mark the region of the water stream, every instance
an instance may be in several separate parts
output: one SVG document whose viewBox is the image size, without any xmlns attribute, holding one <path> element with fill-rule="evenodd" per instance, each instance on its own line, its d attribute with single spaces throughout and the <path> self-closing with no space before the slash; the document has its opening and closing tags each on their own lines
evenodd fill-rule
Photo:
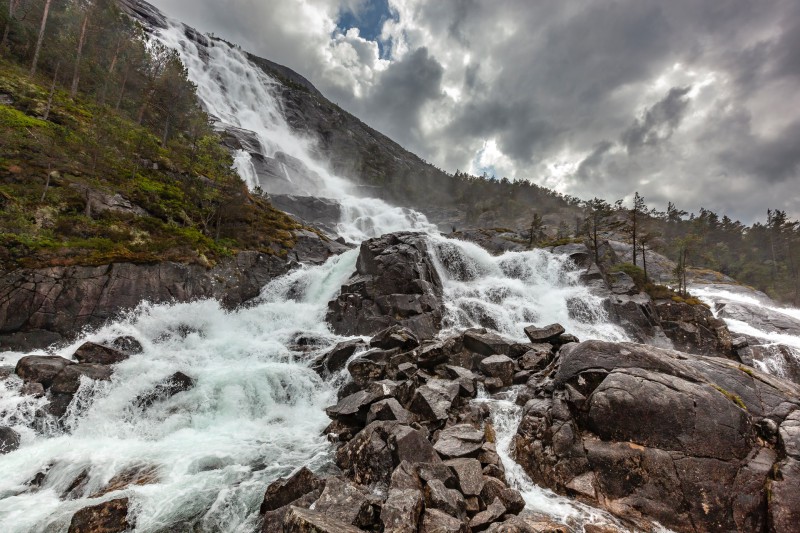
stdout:
<svg viewBox="0 0 800 533">
<path fill-rule="evenodd" d="M 306 464 L 319 471 L 330 465 L 331 447 L 320 433 L 329 422 L 323 408 L 335 402 L 335 384 L 321 380 L 307 364 L 342 338 L 330 332 L 324 320 L 326 306 L 355 268 L 356 249 L 316 266 L 304 266 L 268 284 L 255 302 L 235 311 L 225 311 L 213 300 L 157 305 L 144 303 L 112 323 L 82 335 L 72 345 L 51 347 L 52 352 L 69 358 L 84 341 L 107 342 L 121 335 L 134 336 L 144 351 L 115 366 L 111 382 L 83 382 L 62 427 L 36 425 L 36 412 L 47 400 L 21 394 L 22 382 L 13 374 L 0 381 L 0 425 L 10 426 L 22 436 L 19 450 L 0 456 L 0 524 L 6 533 L 65 532 L 74 511 L 107 499 L 129 496 L 138 532 L 210 531 L 251 533 L 258 528 L 258 506 L 269 482 Z M 332 174 L 315 156 L 314 142 L 290 129 L 274 92 L 277 83 L 248 61 L 240 50 L 217 41 L 201 52 L 175 22 L 156 37 L 180 52 L 206 108 L 222 123 L 254 132 L 268 158 L 280 151 L 303 162 L 318 177 L 313 193 L 338 199 L 344 208 L 338 232 L 352 242 L 398 230 L 428 231 L 436 265 L 445 285 L 447 330 L 481 325 L 520 340 L 525 324 L 559 322 L 582 338 L 625 339 L 621 329 L 609 324 L 600 302 L 577 282 L 577 274 L 567 260 L 542 251 L 513 252 L 495 258 L 474 244 L 443 239 L 420 213 L 356 195 L 348 181 Z M 532 508 L 560 517 L 583 516 L 584 508 L 533 487 L 506 453 L 506 466 Z M 177 370 L 194 378 L 194 387 L 146 408 L 135 408 L 134 399 Z M 133 468 L 152 473 L 151 482 L 96 497 L 110 479 Z M 252 189 L 260 185 L 248 152 L 235 153 L 235 166 Z M 497 425 L 511 430 L 519 411 L 499 402 Z M 26 353 L 0 353 L 0 366 L 12 366 Z"/>
</svg>

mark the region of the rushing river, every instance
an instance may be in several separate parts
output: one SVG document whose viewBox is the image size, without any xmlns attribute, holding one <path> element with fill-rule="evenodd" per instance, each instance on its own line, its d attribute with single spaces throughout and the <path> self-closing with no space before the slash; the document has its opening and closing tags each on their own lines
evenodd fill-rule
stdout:
<svg viewBox="0 0 800 533">
<path fill-rule="evenodd" d="M 10 426 L 21 435 L 21 448 L 0 457 L 0 522 L 4 533 L 65 532 L 75 510 L 112 498 L 129 496 L 138 532 L 208 531 L 253 533 L 258 527 L 258 507 L 268 483 L 306 464 L 319 472 L 331 467 L 331 447 L 321 433 L 328 421 L 323 409 L 336 401 L 335 387 L 309 369 L 309 361 L 344 338 L 331 334 L 324 320 L 327 305 L 354 270 L 356 249 L 316 266 L 304 266 L 266 285 L 260 297 L 237 311 L 225 311 L 213 300 L 167 305 L 142 304 L 114 322 L 83 335 L 71 345 L 51 347 L 51 352 L 70 358 L 83 341 L 107 342 L 121 335 L 134 336 L 144 351 L 115 366 L 110 382 L 84 382 L 62 425 L 37 423 L 36 413 L 48 400 L 21 394 L 22 381 L 13 374 L 0 381 L 0 425 Z M 265 157 L 280 151 L 300 160 L 318 179 L 309 192 L 336 199 L 344 206 L 338 232 L 351 242 L 399 230 L 427 231 L 434 261 L 445 286 L 447 330 L 483 325 L 512 338 L 522 338 L 524 325 L 559 322 L 581 338 L 626 340 L 621 330 L 609 323 L 600 299 L 590 294 L 567 259 L 543 251 L 515 252 L 494 257 L 472 243 L 443 239 L 420 213 L 355 195 L 346 179 L 330 174 L 324 163 L 315 159 L 313 141 L 294 132 L 285 121 L 279 100 L 273 93 L 277 83 L 252 64 L 241 51 L 217 40 L 201 51 L 176 22 L 153 35 L 180 52 L 205 106 L 222 125 L 246 129 L 256 134 Z M 504 450 L 505 465 L 532 508 L 559 518 L 593 519 L 592 511 L 527 484 Z M 192 388 L 145 408 L 134 407 L 135 399 L 178 370 L 196 380 Z M 110 479 L 133 468 L 150 473 L 150 482 L 98 496 Z M 511 439 L 520 409 L 500 400 L 493 411 L 503 439 Z M 248 153 L 236 153 L 236 168 L 251 187 L 261 186 Z M 0 366 L 13 366 L 24 353 L 0 353 Z"/>
</svg>

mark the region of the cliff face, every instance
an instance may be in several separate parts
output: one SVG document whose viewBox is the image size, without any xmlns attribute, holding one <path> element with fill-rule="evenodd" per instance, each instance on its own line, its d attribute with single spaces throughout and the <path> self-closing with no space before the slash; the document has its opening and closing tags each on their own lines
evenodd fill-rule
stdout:
<svg viewBox="0 0 800 533">
<path fill-rule="evenodd" d="M 42 348 L 54 343 L 72 339 L 82 328 L 97 326 L 144 301 L 153 303 L 184 302 L 206 298 L 216 298 L 227 308 L 234 308 L 257 296 L 264 285 L 303 262 L 318 263 L 348 248 L 328 241 L 311 232 L 302 232 L 296 235 L 298 244 L 285 258 L 248 250 L 221 261 L 214 267 L 168 261 L 146 264 L 120 262 L 97 266 L 58 266 L 30 269 L 17 269 L 0 273 L 0 351 L 12 350 L 21 351 Z"/>
</svg>

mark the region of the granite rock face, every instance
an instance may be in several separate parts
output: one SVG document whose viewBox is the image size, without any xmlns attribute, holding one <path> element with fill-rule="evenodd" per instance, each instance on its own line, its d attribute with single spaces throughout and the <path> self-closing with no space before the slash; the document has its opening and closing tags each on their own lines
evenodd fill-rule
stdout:
<svg viewBox="0 0 800 533">
<path fill-rule="evenodd" d="M 361 245 L 355 273 L 342 288 L 341 293 L 337 299 L 329 303 L 326 319 L 334 332 L 344 335 L 373 335 L 390 326 L 401 325 L 408 329 L 420 340 L 432 339 L 440 331 L 443 310 L 441 281 L 428 255 L 428 246 L 424 234 L 402 232 L 390 234 L 364 241 Z"/>
<path fill-rule="evenodd" d="M 773 531 L 792 531 L 793 512 L 788 504 L 800 491 L 800 480 L 796 475 L 796 456 L 799 443 L 796 422 L 800 405 L 800 389 L 795 385 L 721 358 L 699 356 L 637 344 L 591 341 L 566 346 L 558 355 L 550 387 L 540 386 L 526 405 L 516 439 L 516 458 L 537 483 L 595 504 L 637 524 L 655 520 L 674 531 L 766 531 L 768 522 Z M 776 488 L 785 500 L 775 498 Z"/>
<path fill-rule="evenodd" d="M 25 351 L 42 348 L 59 341 L 69 340 L 83 327 L 100 325 L 127 309 L 135 308 L 142 300 L 153 303 L 182 302 L 205 298 L 216 298 L 225 308 L 232 309 L 257 296 L 269 281 L 287 272 L 299 262 L 322 263 L 331 256 L 345 251 L 350 248 L 308 231 L 297 231 L 296 244 L 287 258 L 251 251 L 242 251 L 234 257 L 224 259 L 211 269 L 201 265 L 166 262 L 150 264 L 116 263 L 98 266 L 58 266 L 34 269 L 21 269 L 0 273 L 0 351 L 10 350 Z"/>
</svg>

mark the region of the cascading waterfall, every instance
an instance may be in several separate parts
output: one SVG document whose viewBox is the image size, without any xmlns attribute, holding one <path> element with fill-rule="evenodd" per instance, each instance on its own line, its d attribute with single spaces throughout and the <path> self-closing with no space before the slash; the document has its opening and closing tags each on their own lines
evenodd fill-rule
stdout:
<svg viewBox="0 0 800 533">
<path fill-rule="evenodd" d="M 615 341 L 629 340 L 621 328 L 611 323 L 603 305 L 603 301 L 578 281 L 580 274 L 567 257 L 554 255 L 544 250 L 506 253 L 500 256 L 493 256 L 476 244 L 433 236 L 434 259 L 444 283 L 447 312 L 445 327 L 451 330 L 461 330 L 472 327 L 486 327 L 512 339 L 525 340 L 523 328 L 534 323 L 540 325 L 560 323 L 570 332 L 584 339 L 588 338 Z"/>
<path fill-rule="evenodd" d="M 754 361 L 755 366 L 761 371 L 784 377 L 789 377 L 790 372 L 786 367 L 786 356 L 793 358 L 796 366 L 800 368 L 800 335 L 777 331 L 760 329 L 746 322 L 730 318 L 724 318 L 729 330 L 735 335 L 744 335 L 758 340 L 763 343 L 767 350 L 774 350 L 773 354 L 760 361 Z M 776 306 L 773 302 L 757 298 L 751 295 L 714 286 L 707 287 L 698 286 L 690 288 L 692 293 L 710 306 L 713 312 L 717 315 L 716 304 L 720 302 L 732 302 L 745 305 L 757 310 L 763 310 L 765 314 L 774 314 L 779 317 L 783 316 L 791 320 L 800 323 L 800 309 Z"/>
<path fill-rule="evenodd" d="M 308 170 L 314 181 L 304 180 L 303 188 L 297 193 L 335 199 L 342 204 L 342 217 L 338 226 L 338 234 L 353 243 L 389 232 L 403 230 L 433 231 L 436 227 L 429 223 L 423 214 L 390 205 L 379 199 L 362 197 L 354 193 L 354 187 L 349 181 L 333 174 L 316 156 L 317 150 L 313 139 L 299 134 L 286 122 L 279 99 L 272 94 L 279 84 L 251 62 L 241 50 L 222 41 L 212 40 L 201 51 L 198 44 L 187 37 L 183 24 L 171 22 L 166 29 L 156 32 L 155 37 L 179 52 L 207 112 L 215 118 L 219 125 L 250 131 L 257 137 L 262 155 L 273 158 L 279 152 L 299 160 Z M 236 169 L 251 189 L 261 185 L 249 154 L 241 149 L 234 159 Z M 279 162 L 282 172 L 289 182 L 293 182 L 284 162 Z"/>
<path fill-rule="evenodd" d="M 145 350 L 116 366 L 110 382 L 83 382 L 62 427 L 36 425 L 36 413 L 48 400 L 21 394 L 22 381 L 13 374 L 0 382 L 0 424 L 10 426 L 22 436 L 20 449 L 0 457 L 0 522 L 5 533 L 64 532 L 77 509 L 123 495 L 130 498 L 137 532 L 192 530 L 251 533 L 257 528 L 259 503 L 269 482 L 306 464 L 318 470 L 330 464 L 330 446 L 320 432 L 329 423 L 323 408 L 335 402 L 334 383 L 325 382 L 307 367 L 310 360 L 344 338 L 331 334 L 324 321 L 326 306 L 355 268 L 356 249 L 316 266 L 304 266 L 268 284 L 256 302 L 230 313 L 211 300 L 169 305 L 143 304 L 115 322 L 84 335 L 72 345 L 56 347 L 54 351 L 69 358 L 84 341 L 106 342 L 122 335 L 134 336 Z M 205 106 L 222 123 L 256 132 L 265 156 L 279 151 L 300 160 L 320 178 L 313 193 L 338 199 L 344 208 L 338 232 L 353 243 L 394 230 L 429 231 L 434 259 L 445 286 L 448 329 L 484 326 L 518 339 L 525 324 L 559 322 L 581 338 L 624 339 L 622 331 L 608 323 L 600 301 L 580 285 L 569 261 L 541 251 L 514 253 L 493 257 L 474 244 L 443 239 L 420 213 L 354 194 L 348 182 L 332 174 L 313 157 L 314 142 L 295 133 L 286 122 L 277 99 L 271 94 L 276 84 L 234 47 L 217 41 L 200 51 L 175 23 L 157 37 L 180 52 Z M 178 370 L 195 379 L 193 388 L 145 408 L 135 408 L 135 399 Z M 96 495 L 112 478 L 133 468 L 151 473 L 151 482 L 101 496 Z M 235 166 L 251 189 L 260 185 L 249 152 L 235 153 Z M 0 366 L 14 365 L 25 353 L 0 353 Z M 550 510 L 558 516 L 571 512 L 565 499 Z"/>
</svg>

